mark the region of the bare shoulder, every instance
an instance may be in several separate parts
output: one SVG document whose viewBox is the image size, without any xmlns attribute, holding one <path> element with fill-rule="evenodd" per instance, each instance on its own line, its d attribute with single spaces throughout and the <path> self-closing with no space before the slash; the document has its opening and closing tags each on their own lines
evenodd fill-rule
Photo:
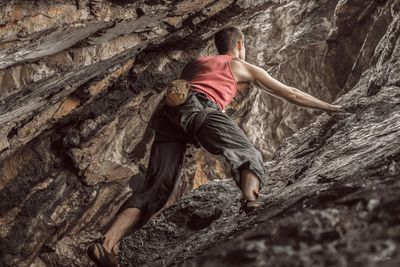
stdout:
<svg viewBox="0 0 400 267">
<path fill-rule="evenodd" d="M 230 62 L 231 67 L 234 68 L 243 68 L 244 66 L 245 61 L 239 58 L 233 58 Z"/>
<path fill-rule="evenodd" d="M 259 68 L 259 67 L 248 62 L 242 59 L 238 58 L 235 58 L 231 60 L 231 67 L 235 68 L 238 70 L 242 71 L 251 72 Z"/>
<path fill-rule="evenodd" d="M 247 62 L 239 58 L 233 58 L 230 62 L 231 69 L 233 74 L 234 75 L 237 82 L 239 83 L 244 82 L 248 82 L 249 80 L 249 78 L 245 63 Z"/>
<path fill-rule="evenodd" d="M 236 77 L 238 82 L 247 82 L 253 80 L 252 77 L 250 70 L 252 65 L 244 60 L 243 60 L 239 58 L 233 58 L 230 63 L 230 64 L 232 71 Z"/>
</svg>

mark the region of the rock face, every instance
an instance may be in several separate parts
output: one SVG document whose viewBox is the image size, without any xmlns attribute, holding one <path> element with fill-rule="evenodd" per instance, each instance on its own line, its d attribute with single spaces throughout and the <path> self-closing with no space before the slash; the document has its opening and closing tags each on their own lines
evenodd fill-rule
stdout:
<svg viewBox="0 0 400 267">
<path fill-rule="evenodd" d="M 152 112 L 159 101 L 165 82 L 178 77 L 183 66 L 194 56 L 215 53 L 211 37 L 219 29 L 230 24 L 240 26 L 246 35 L 247 60 L 266 69 L 278 79 L 323 100 L 346 105 L 348 113 L 330 115 L 295 106 L 272 96 L 253 86 L 239 94 L 227 111 L 245 131 L 263 155 L 267 172 L 266 203 L 261 210 L 249 216 L 237 213 L 239 192 L 230 180 L 211 182 L 187 194 L 175 204 L 122 243 L 121 254 L 125 266 L 178 264 L 194 266 L 255 265 L 302 266 L 318 265 L 351 266 L 395 266 L 399 265 L 399 233 L 400 121 L 400 44 L 400 0 L 280 1 L 206 1 L 118 1 L 96 0 L 62 1 L 54 0 L 34 2 L 13 0 L 0 2 L 0 264 L 7 266 L 89 266 L 84 253 L 85 246 L 99 235 L 122 204 L 143 180 L 153 133 L 146 126 Z M 229 166 L 220 158 L 212 157 L 205 151 L 190 149 L 186 159 L 187 168 L 167 206 L 171 206 L 185 193 L 211 180 L 229 178 Z"/>
<path fill-rule="evenodd" d="M 331 115 L 323 114 L 313 123 L 285 139 L 270 161 L 266 162 L 268 185 L 264 190 L 264 206 L 248 216 L 238 213 L 240 193 L 232 182 L 214 181 L 187 194 L 175 205 L 163 212 L 161 216 L 123 241 L 122 254 L 125 266 L 161 266 L 165 265 L 196 266 L 398 266 L 400 262 L 399 194 L 400 184 L 400 103 L 399 72 L 400 48 L 399 43 L 400 17 L 396 16 L 375 49 L 368 69 L 363 74 L 356 86 L 336 100 L 349 108 L 347 113 Z"/>
</svg>

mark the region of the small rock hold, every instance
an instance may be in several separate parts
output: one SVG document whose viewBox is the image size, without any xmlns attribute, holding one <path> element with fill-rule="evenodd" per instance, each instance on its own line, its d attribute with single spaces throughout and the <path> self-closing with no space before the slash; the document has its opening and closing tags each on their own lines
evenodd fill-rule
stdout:
<svg viewBox="0 0 400 267">
<path fill-rule="evenodd" d="M 379 206 L 380 202 L 380 200 L 378 199 L 372 198 L 374 199 L 370 199 L 367 205 L 368 212 L 369 210 L 370 212 L 377 208 Z"/>
</svg>

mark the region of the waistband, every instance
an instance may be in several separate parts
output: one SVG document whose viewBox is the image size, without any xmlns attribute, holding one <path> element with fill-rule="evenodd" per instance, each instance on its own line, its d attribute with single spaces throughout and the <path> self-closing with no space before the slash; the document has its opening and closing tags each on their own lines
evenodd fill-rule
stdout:
<svg viewBox="0 0 400 267">
<path fill-rule="evenodd" d="M 214 100 L 209 99 L 209 98 L 205 93 L 193 90 L 190 90 L 189 92 L 189 96 L 193 96 L 196 97 L 203 106 L 205 108 L 209 107 L 214 108 L 221 111 L 221 109 L 218 104 L 213 101 Z"/>
</svg>

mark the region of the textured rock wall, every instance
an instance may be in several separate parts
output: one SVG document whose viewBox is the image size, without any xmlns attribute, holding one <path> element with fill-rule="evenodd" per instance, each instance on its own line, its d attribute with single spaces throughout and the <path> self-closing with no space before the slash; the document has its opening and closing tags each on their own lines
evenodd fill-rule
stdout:
<svg viewBox="0 0 400 267">
<path fill-rule="evenodd" d="M 330 115 L 322 114 L 310 125 L 301 129 L 283 141 L 271 160 L 265 163 L 268 184 L 263 190 L 263 207 L 248 215 L 238 213 L 240 192 L 232 181 L 214 181 L 188 193 L 174 205 L 166 210 L 157 218 L 123 241 L 121 254 L 124 266 L 367 266 L 398 266 L 400 262 L 400 230 L 399 226 L 400 176 L 400 85 L 399 81 L 400 61 L 400 3 L 388 1 L 370 27 L 366 40 L 372 40 L 371 34 L 378 33 L 375 47 L 368 47 L 364 42 L 349 76 L 353 79 L 364 69 L 355 86 L 334 101 L 348 107 L 348 112 Z M 369 54 L 368 60 L 359 56 Z"/>
<path fill-rule="evenodd" d="M 89 264 L 82 254 L 86 244 L 99 235 L 99 230 L 105 227 L 118 208 L 143 179 L 153 133 L 146 126 L 152 111 L 160 99 L 163 86 L 169 80 L 178 77 L 183 66 L 194 56 L 215 53 L 211 38 L 214 32 L 229 24 L 241 26 L 246 36 L 248 61 L 259 65 L 284 82 L 329 102 L 353 88 L 365 70 L 377 65 L 379 52 L 389 58 L 398 38 L 388 30 L 396 31 L 393 21 L 398 17 L 399 1 L 326 1 L 232 1 L 197 0 L 193 1 L 56 1 L 15 1 L 0 2 L 0 237 L 1 265 L 29 265 L 33 260 L 37 265 L 58 266 L 80 266 Z M 265 161 L 270 160 L 284 138 L 313 122 L 321 112 L 297 107 L 271 96 L 255 87 L 241 93 L 227 111 L 245 131 L 263 154 Z M 223 160 L 213 157 L 204 152 L 190 149 L 186 158 L 186 169 L 169 204 L 174 203 L 184 192 L 216 178 L 229 178 L 229 168 Z M 372 95 L 385 84 L 386 68 L 374 71 L 369 86 Z M 388 39 L 388 49 L 378 43 L 384 35 Z"/>
</svg>

